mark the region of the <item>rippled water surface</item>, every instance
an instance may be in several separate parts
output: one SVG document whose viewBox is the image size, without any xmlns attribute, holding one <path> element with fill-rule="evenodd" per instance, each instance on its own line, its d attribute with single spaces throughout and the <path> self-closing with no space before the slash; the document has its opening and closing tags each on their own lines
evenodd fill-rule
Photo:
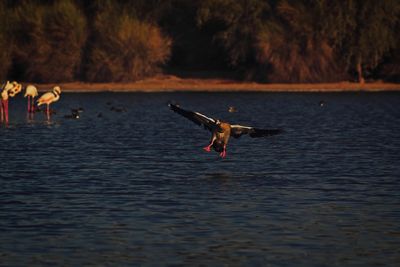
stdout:
<svg viewBox="0 0 400 267">
<path fill-rule="evenodd" d="M 106 266 L 167 265 L 324 266 L 399 266 L 400 252 L 400 93 L 299 94 L 295 93 L 158 93 L 152 94 L 130 93 L 99 93 L 95 94 L 62 94 L 60 101 L 52 106 L 57 112 L 49 122 L 43 114 L 35 114 L 34 118 L 27 118 L 25 100 L 20 96 L 10 102 L 10 125 L 0 126 L 0 266 L 64 266 L 101 265 Z M 217 153 L 207 153 L 201 149 L 209 142 L 209 133 L 167 108 L 168 101 L 179 102 L 182 107 L 241 124 L 284 129 L 285 134 L 263 139 L 242 138 L 230 141 L 226 159 L 220 159 Z M 79 120 L 64 119 L 71 108 L 85 108 Z M 235 106 L 239 112 L 229 113 L 228 106 Z M 318 103 L 322 100 L 326 102 L 322 108 Z"/>
</svg>

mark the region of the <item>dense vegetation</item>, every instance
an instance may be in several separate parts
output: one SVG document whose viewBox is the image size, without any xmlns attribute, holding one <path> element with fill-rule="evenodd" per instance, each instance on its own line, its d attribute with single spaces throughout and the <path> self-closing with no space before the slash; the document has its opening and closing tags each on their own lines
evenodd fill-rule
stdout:
<svg viewBox="0 0 400 267">
<path fill-rule="evenodd" d="M 0 80 L 13 79 L 37 82 L 57 82 L 78 80 L 95 82 L 120 81 L 133 81 L 154 75 L 160 72 L 178 73 L 192 72 L 222 75 L 228 73 L 233 78 L 269 82 L 321 82 L 351 80 L 362 82 L 366 79 L 380 79 L 388 81 L 400 81 L 400 0 L 346 0 L 340 1 L 318 0 L 132 0 L 0 0 Z"/>
</svg>

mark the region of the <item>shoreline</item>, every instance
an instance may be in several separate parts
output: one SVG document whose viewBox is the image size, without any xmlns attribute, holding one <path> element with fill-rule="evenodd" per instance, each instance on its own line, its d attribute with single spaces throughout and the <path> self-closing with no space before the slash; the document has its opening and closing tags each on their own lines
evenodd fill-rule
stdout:
<svg viewBox="0 0 400 267">
<path fill-rule="evenodd" d="M 400 91 L 400 83 L 394 83 L 374 82 L 361 84 L 349 82 L 323 83 L 295 83 L 291 84 L 280 83 L 268 84 L 252 82 L 240 82 L 232 80 L 220 79 L 202 79 L 180 78 L 173 76 L 160 76 L 162 77 L 151 78 L 135 82 L 123 83 L 93 83 L 79 82 L 57 83 L 35 84 L 40 92 L 49 91 L 54 85 L 59 85 L 63 92 L 119 92 L 147 92 L 151 93 L 162 92 L 358 92 L 362 91 L 369 92 L 396 91 Z"/>
</svg>

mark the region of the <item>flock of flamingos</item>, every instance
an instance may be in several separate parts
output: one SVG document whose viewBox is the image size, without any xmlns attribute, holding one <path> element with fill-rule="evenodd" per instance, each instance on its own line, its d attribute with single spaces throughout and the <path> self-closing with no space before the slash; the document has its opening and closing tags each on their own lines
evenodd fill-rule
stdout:
<svg viewBox="0 0 400 267">
<path fill-rule="evenodd" d="M 15 81 L 11 82 L 7 81 L 1 88 L 1 122 L 8 124 L 8 105 L 9 99 L 13 97 L 22 91 L 22 85 Z M 50 115 L 49 105 L 59 100 L 61 92 L 61 88 L 59 86 L 55 86 L 51 92 L 44 93 L 37 101 L 37 106 L 45 104 L 47 105 L 46 112 L 48 119 Z M 28 113 L 35 113 L 35 105 L 34 98 L 38 96 L 37 88 L 34 85 L 28 84 L 25 89 L 25 93 L 24 97 L 28 97 L 28 106 L 27 104 Z"/>
</svg>

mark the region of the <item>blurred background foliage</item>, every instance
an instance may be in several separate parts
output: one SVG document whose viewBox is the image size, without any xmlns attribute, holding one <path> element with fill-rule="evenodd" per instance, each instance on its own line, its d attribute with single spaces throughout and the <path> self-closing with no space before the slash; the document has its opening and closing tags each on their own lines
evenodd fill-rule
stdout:
<svg viewBox="0 0 400 267">
<path fill-rule="evenodd" d="M 111 1 L 102 1 L 103 4 L 99 6 L 93 21 L 92 32 L 93 30 L 93 37 L 89 44 L 88 55 L 88 63 L 86 66 L 86 80 L 91 81 L 109 82 L 112 81 L 120 82 L 136 80 L 157 74 L 160 65 L 166 63 L 170 55 L 171 40 L 162 34 L 160 28 L 146 21 L 141 21 L 135 16 L 130 15 L 128 9 L 114 6 Z"/>
<path fill-rule="evenodd" d="M 10 15 L 7 9 L 5 3 L 0 1 L 0 51 L 1 49 L 0 56 L 0 78 L 2 79 L 7 76 L 11 63 L 11 52 L 13 45 L 13 40 L 11 31 L 9 23 L 11 14 Z"/>
<path fill-rule="evenodd" d="M 363 82 L 369 80 L 400 81 L 400 0 L 346 0 L 341 1 L 319 0 L 117 0 L 1 0 L 0 5 L 0 78 L 34 82 L 57 82 L 78 81 L 101 82 L 124 82 L 135 81 L 162 73 L 190 76 L 230 78 L 266 82 L 329 82 L 347 80 Z"/>
<path fill-rule="evenodd" d="M 48 4 L 38 4 L 33 1 L 24 1 L 13 10 L 13 15 L 10 21 L 13 28 L 11 35 L 14 43 L 13 48 L 10 74 L 20 80 L 21 79 L 29 81 L 44 82 L 50 80 L 55 82 L 66 81 L 73 81 L 77 75 L 80 69 L 82 52 L 82 48 L 86 40 L 86 20 L 83 14 L 71 0 L 63 0 Z"/>
</svg>

